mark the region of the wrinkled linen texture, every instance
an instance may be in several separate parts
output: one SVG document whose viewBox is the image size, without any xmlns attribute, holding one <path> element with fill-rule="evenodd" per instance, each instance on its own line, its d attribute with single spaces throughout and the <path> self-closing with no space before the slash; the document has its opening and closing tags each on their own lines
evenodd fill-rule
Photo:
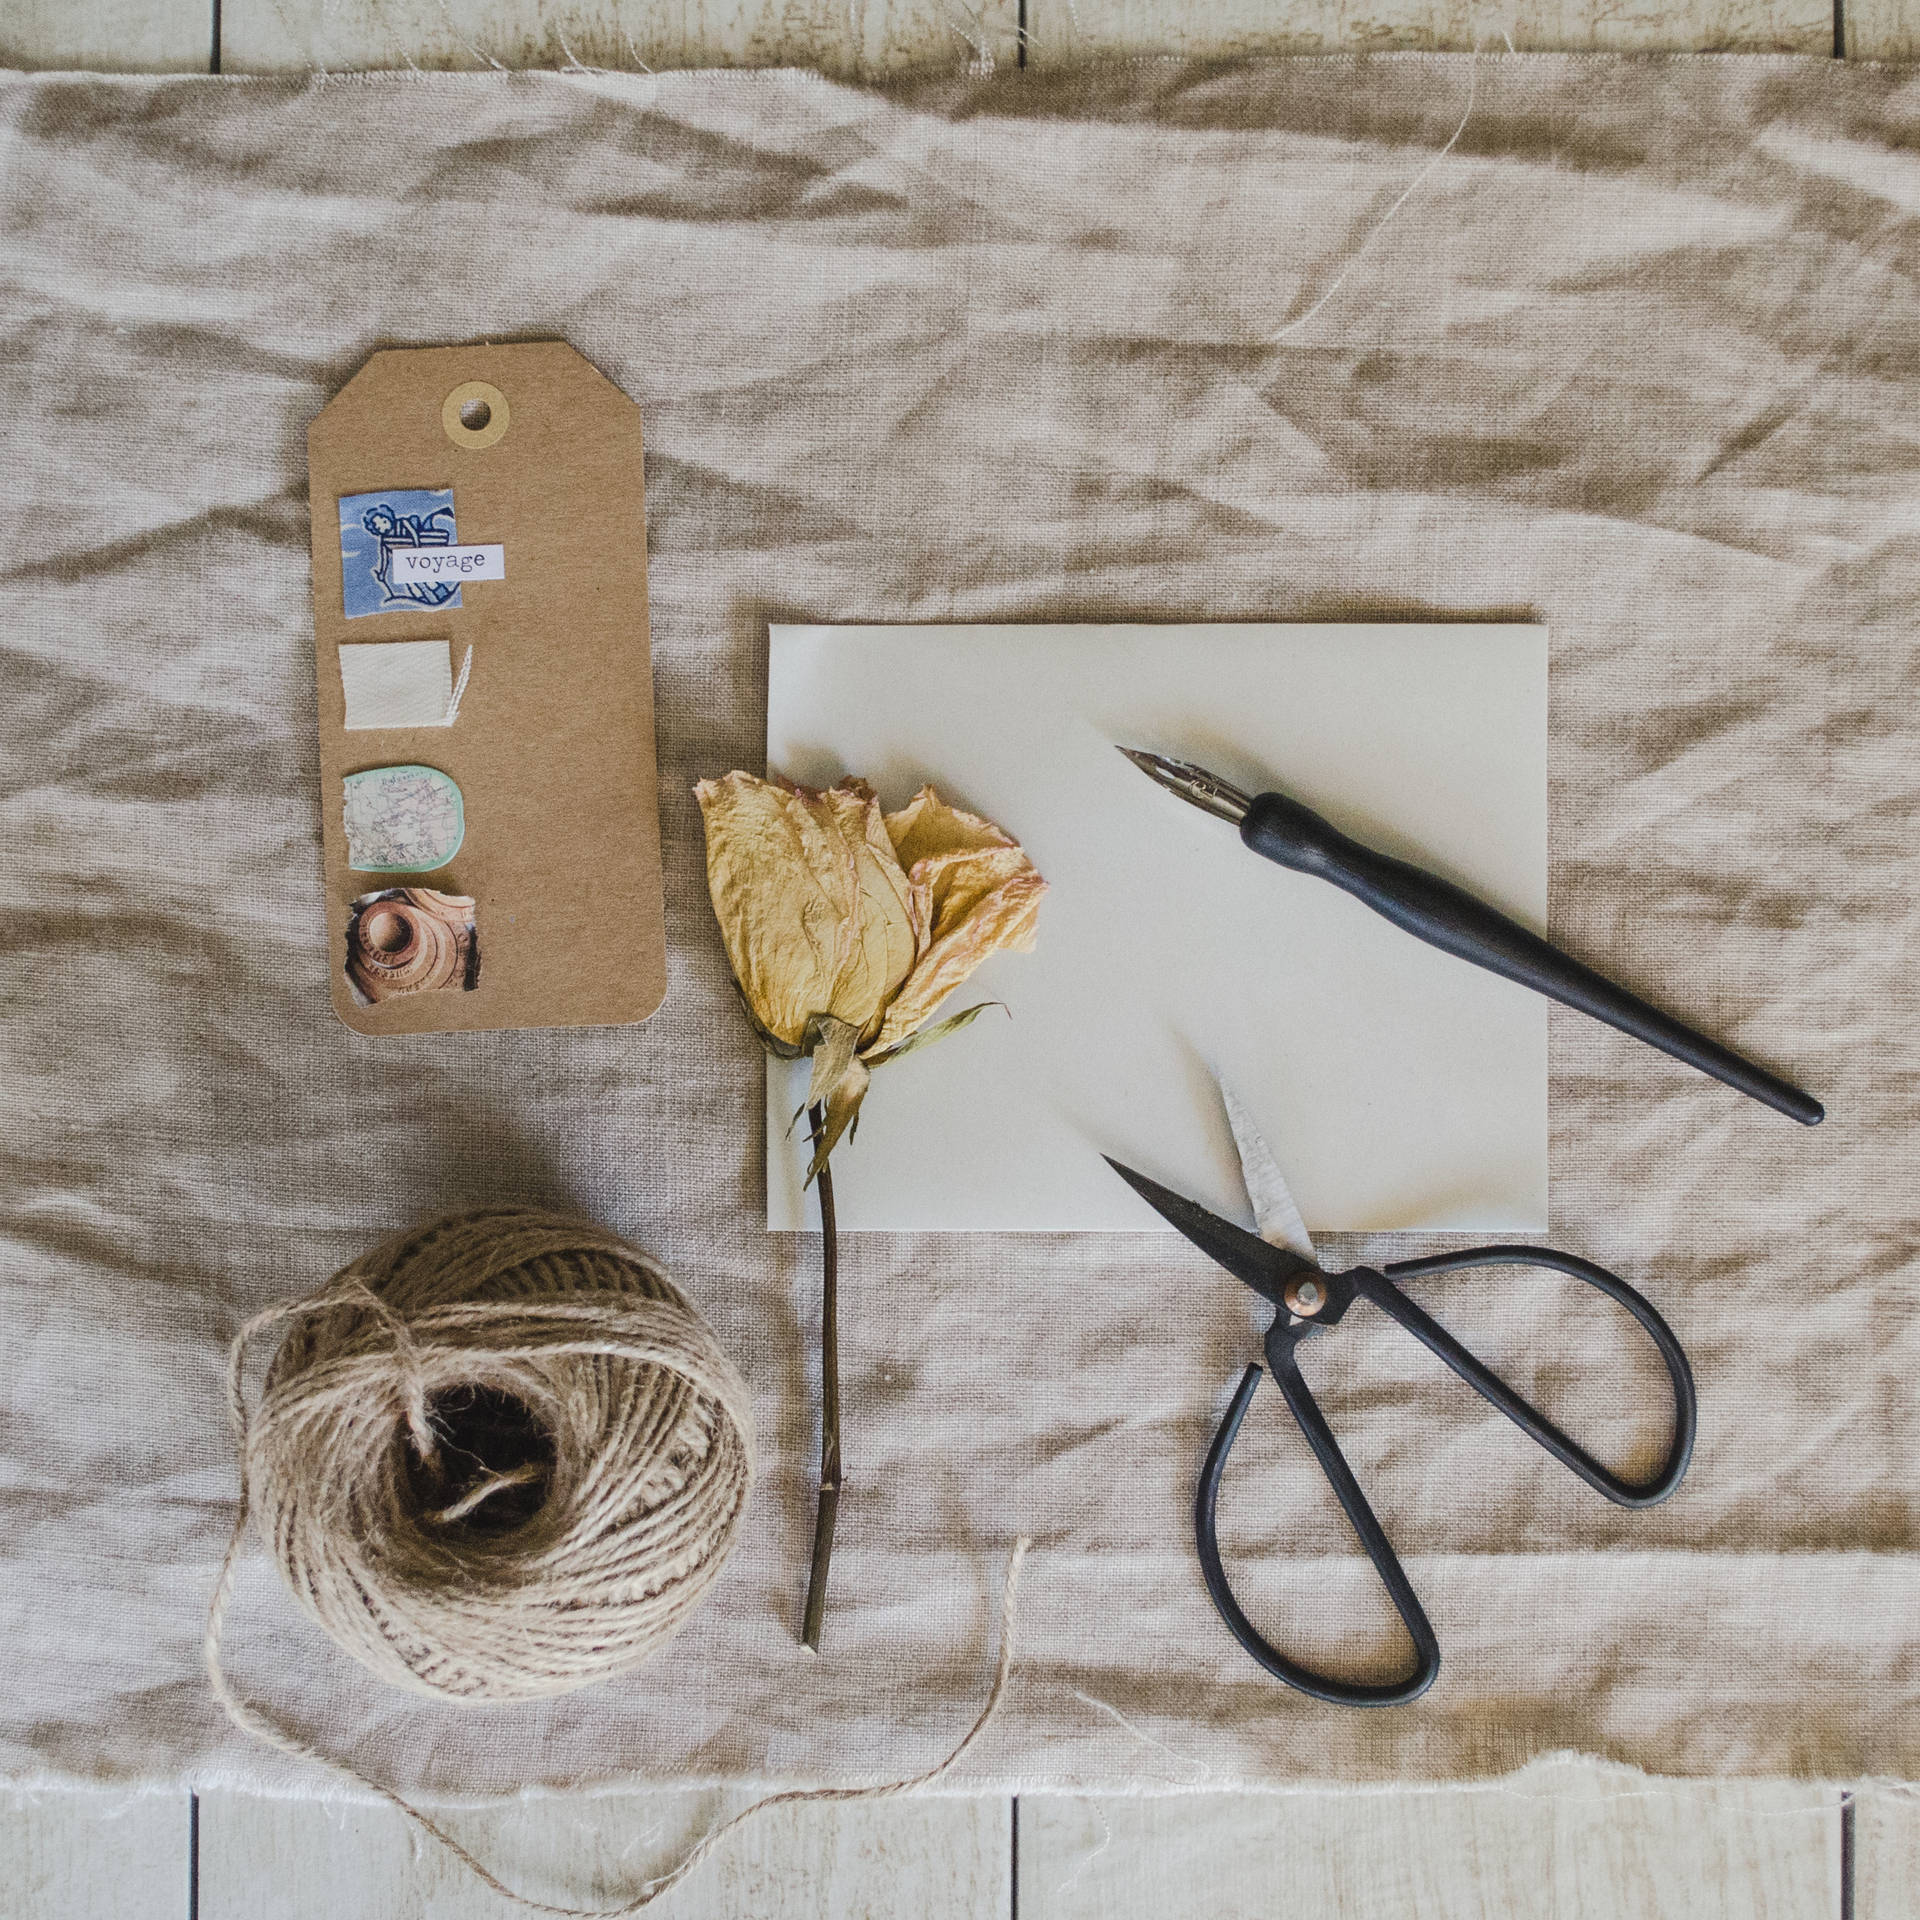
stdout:
<svg viewBox="0 0 1920 1920">
<path fill-rule="evenodd" d="M 929 1765 L 971 1719 L 987 1687 L 1004 1556 L 1034 1535 L 1007 1717 L 965 1765 L 966 1785 L 1140 1789 L 1482 1776 L 1565 1747 L 1672 1774 L 1920 1775 L 1920 1553 L 1913 1179 L 1920 1124 L 1914 952 L 1920 506 L 1920 79 L 1822 60 L 1419 57 L 954 81 L 883 96 L 792 74 L 376 76 L 308 81 L 13 79 L 0 88 L 4 1044 L 0 1765 L 14 1776 L 312 1782 L 223 1723 L 200 1671 L 203 1615 L 235 1507 L 223 1350 L 241 1319 L 425 1215 L 505 1198 L 584 1211 L 663 1257 L 750 1378 L 766 1467 L 741 1544 L 704 1610 L 662 1657 L 622 1681 L 544 1705 L 460 1711 L 387 1692 L 329 1646 L 249 1546 L 230 1641 L 234 1682 L 303 1737 L 402 1790 L 464 1794 L 623 1777 L 860 1781 Z M 1204 1444 L 1257 1334 L 1249 1299 L 1183 1245 L 1125 1236 L 856 1237 L 843 1252 L 846 1491 L 823 1654 L 799 1651 L 816 1413 L 818 1239 L 762 1230 L 761 1062 L 730 990 L 704 889 L 695 779 L 762 761 L 768 621 L 1540 618 L 1552 626 L 1552 926 L 1564 943 L 1818 1091 L 1832 1117 L 1811 1134 L 1606 1029 L 1554 1016 L 1551 1239 L 1641 1283 L 1691 1350 L 1703 1409 L 1692 1477 L 1668 1506 L 1623 1513 L 1576 1482 L 1378 1316 L 1358 1315 L 1307 1367 L 1440 1632 L 1444 1672 L 1417 1709 L 1365 1714 L 1310 1703 L 1260 1674 L 1209 1609 L 1189 1533 Z M 303 431 L 372 350 L 386 345 L 557 336 L 568 338 L 644 407 L 671 990 L 638 1029 L 355 1039 L 329 1013 L 320 887 Z M 1405 1656 L 1387 1606 L 1276 1395 L 1262 1388 L 1227 1483 L 1222 1524 L 1244 1598 L 1290 1648 L 1380 1674 Z M 1541 1276 L 1486 1271 L 1417 1292 L 1617 1465 L 1644 1470 L 1665 1443 L 1657 1363 L 1606 1309 Z M 1470 124 L 1387 227 L 1378 223 L 1457 126 L 1472 83 Z M 1384 1259 L 1436 1243 L 1397 1237 L 1331 1247 Z"/>
</svg>

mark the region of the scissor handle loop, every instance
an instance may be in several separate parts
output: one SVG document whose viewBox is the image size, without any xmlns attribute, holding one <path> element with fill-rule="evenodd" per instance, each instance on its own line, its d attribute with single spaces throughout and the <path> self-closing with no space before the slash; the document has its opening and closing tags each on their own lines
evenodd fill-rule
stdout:
<svg viewBox="0 0 1920 1920">
<path fill-rule="evenodd" d="M 1431 1687 L 1441 1667 L 1437 1637 L 1394 1552 L 1300 1374 L 1290 1342 L 1271 1341 L 1267 1353 L 1278 1385 L 1364 1546 L 1414 1644 L 1417 1665 L 1407 1678 L 1385 1683 L 1354 1682 L 1319 1673 L 1279 1652 L 1252 1624 L 1230 1589 L 1217 1543 L 1216 1506 L 1225 1464 L 1263 1370 L 1257 1365 L 1248 1366 L 1209 1448 L 1196 1494 L 1194 1514 L 1196 1541 L 1205 1583 L 1218 1612 L 1245 1651 L 1266 1671 L 1304 1694 L 1329 1703 L 1353 1706 L 1395 1706 L 1415 1701 Z"/>
<path fill-rule="evenodd" d="M 1377 1270 L 1355 1269 L 1348 1276 L 1357 1292 L 1402 1325 L 1477 1392 L 1574 1473 L 1619 1506 L 1642 1509 L 1665 1501 L 1679 1485 L 1689 1464 L 1697 1427 L 1697 1396 L 1690 1365 L 1678 1339 L 1656 1309 L 1624 1280 L 1593 1263 L 1550 1249 L 1528 1245 L 1491 1245 L 1391 1263 Z M 1550 1268 L 1587 1283 L 1623 1307 L 1651 1337 L 1669 1374 L 1674 1404 L 1673 1437 L 1664 1463 L 1649 1479 L 1634 1484 L 1615 1475 L 1512 1389 L 1397 1288 L 1400 1281 L 1469 1267 L 1518 1264 Z"/>
<path fill-rule="evenodd" d="M 1673 1492 L 1687 1471 L 1697 1427 L 1697 1397 L 1689 1362 L 1670 1326 L 1641 1294 L 1603 1267 L 1554 1250 L 1526 1245 L 1493 1245 L 1354 1270 L 1340 1277 L 1414 1335 L 1462 1379 L 1583 1480 L 1619 1505 L 1638 1509 L 1659 1503 Z M 1624 1307 L 1654 1341 L 1669 1375 L 1674 1397 L 1674 1431 L 1667 1458 L 1650 1479 L 1633 1484 L 1612 1473 L 1512 1389 L 1399 1290 L 1400 1281 L 1471 1267 L 1516 1264 L 1546 1267 L 1587 1283 Z M 1432 1685 L 1441 1665 L 1437 1638 L 1412 1586 L 1300 1373 L 1295 1350 L 1301 1329 L 1280 1317 L 1265 1342 L 1269 1368 L 1414 1643 L 1417 1665 L 1407 1678 L 1379 1684 L 1349 1681 L 1316 1672 L 1278 1651 L 1252 1624 L 1232 1593 L 1219 1552 L 1215 1511 L 1226 1462 L 1263 1369 L 1248 1366 L 1209 1448 L 1195 1499 L 1195 1532 L 1203 1576 L 1217 1610 L 1245 1651 L 1270 1674 L 1314 1699 L 1351 1706 L 1392 1706 L 1415 1701 Z"/>
</svg>

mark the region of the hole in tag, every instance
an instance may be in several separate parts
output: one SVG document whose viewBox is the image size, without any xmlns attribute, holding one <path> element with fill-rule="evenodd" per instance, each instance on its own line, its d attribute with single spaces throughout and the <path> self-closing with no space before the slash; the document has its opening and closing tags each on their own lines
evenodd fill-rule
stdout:
<svg viewBox="0 0 1920 1920">
<path fill-rule="evenodd" d="M 505 396 L 495 387 L 483 381 L 469 381 L 458 386 L 445 397 L 442 409 L 443 429 L 452 444 L 467 450 L 481 450 L 496 444 L 507 432 L 510 422 L 510 411 Z"/>
</svg>

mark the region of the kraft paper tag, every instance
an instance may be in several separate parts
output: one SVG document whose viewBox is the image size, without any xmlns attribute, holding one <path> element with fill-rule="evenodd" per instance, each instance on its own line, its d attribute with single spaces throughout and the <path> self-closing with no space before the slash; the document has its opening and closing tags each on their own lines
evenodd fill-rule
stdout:
<svg viewBox="0 0 1920 1920">
<path fill-rule="evenodd" d="M 324 872 L 332 1001 L 341 1020 L 364 1034 L 626 1023 L 646 1019 L 664 999 L 666 976 L 649 640 L 641 429 L 638 407 L 568 345 L 544 342 L 378 352 L 308 429 Z M 383 769 L 442 779 L 460 798 L 464 830 L 441 867 L 416 873 L 421 899 L 458 901 L 475 963 L 443 968 L 406 964 L 410 952 L 365 954 L 349 976 L 349 941 L 406 940 L 402 917 L 355 910 L 383 881 L 351 864 L 344 817 L 351 777 Z M 357 984 L 372 977 L 391 983 L 372 1002 Z M 397 739 L 390 728 L 433 729 Z"/>
</svg>

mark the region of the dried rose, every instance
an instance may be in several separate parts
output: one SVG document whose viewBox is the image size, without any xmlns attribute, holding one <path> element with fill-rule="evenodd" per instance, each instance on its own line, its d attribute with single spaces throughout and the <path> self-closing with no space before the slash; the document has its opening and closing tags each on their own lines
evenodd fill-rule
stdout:
<svg viewBox="0 0 1920 1920">
<path fill-rule="evenodd" d="M 966 1024 L 978 1007 L 926 1028 L 937 1007 L 994 951 L 1031 949 L 1044 881 L 1017 842 L 983 818 L 949 806 L 928 785 L 900 812 L 885 816 L 870 785 L 853 778 L 821 792 L 737 771 L 695 787 L 704 814 L 710 891 L 732 972 L 755 1028 L 776 1055 L 814 1060 L 808 1101 L 825 1107 L 825 1128 L 815 1156 L 815 1171 L 856 1118 L 873 1066 Z"/>
<path fill-rule="evenodd" d="M 855 778 L 820 792 L 736 771 L 695 787 L 705 822 L 709 888 L 732 972 L 751 1021 L 770 1051 L 787 1059 L 811 1056 L 810 1106 L 823 1243 L 821 1331 L 822 1424 L 818 1502 L 801 1637 L 816 1650 L 820 1641 L 842 1476 L 838 1391 L 837 1260 L 829 1154 L 854 1123 L 875 1065 L 965 1026 L 979 1005 L 928 1026 L 940 1003 L 995 950 L 1031 948 L 1044 882 L 1018 844 L 989 821 L 949 806 L 925 786 L 901 812 L 884 816 L 872 788 Z"/>
</svg>

